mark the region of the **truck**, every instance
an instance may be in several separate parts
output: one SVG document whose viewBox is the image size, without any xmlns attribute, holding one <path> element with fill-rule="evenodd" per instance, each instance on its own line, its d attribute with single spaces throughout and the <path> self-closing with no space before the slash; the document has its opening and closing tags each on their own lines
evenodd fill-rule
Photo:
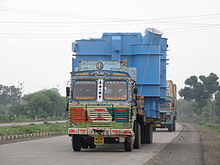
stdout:
<svg viewBox="0 0 220 165">
<path fill-rule="evenodd" d="M 174 84 L 172 80 L 167 80 L 167 91 L 166 98 L 165 102 L 160 105 L 160 118 L 159 120 L 155 122 L 154 129 L 155 131 L 156 129 L 157 128 L 168 128 L 169 133 L 170 132 L 174 132 L 176 129 L 176 120 L 177 116 L 176 105 L 176 84 Z"/>
<path fill-rule="evenodd" d="M 102 145 L 110 143 L 122 143 L 125 151 L 130 151 L 140 148 L 142 144 L 148 144 L 152 143 L 153 137 L 153 123 L 160 118 L 159 111 L 161 101 L 166 99 L 166 63 L 167 39 L 162 37 L 162 32 L 152 28 L 146 28 L 144 36 L 140 32 L 124 33 L 103 33 L 102 38 L 94 38 L 77 40 L 72 43 L 72 49 L 74 53 L 72 59 L 72 64 L 71 79 L 68 83 L 66 90 L 67 100 L 67 107 L 69 122 L 68 134 L 72 140 L 72 147 L 73 151 L 81 151 L 81 149 L 94 149 L 98 145 Z"/>
</svg>

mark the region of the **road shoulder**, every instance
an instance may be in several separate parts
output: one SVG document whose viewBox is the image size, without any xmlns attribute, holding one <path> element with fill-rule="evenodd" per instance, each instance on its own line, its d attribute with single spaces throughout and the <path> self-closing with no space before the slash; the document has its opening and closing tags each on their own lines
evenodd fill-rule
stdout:
<svg viewBox="0 0 220 165">
<path fill-rule="evenodd" d="M 195 126 L 198 130 L 201 137 L 202 144 L 203 148 L 203 151 L 204 165 L 219 165 L 220 163 L 220 137 L 216 134 L 211 132 L 206 128 L 204 128 L 200 126 Z"/>
<path fill-rule="evenodd" d="M 193 126 L 189 124 L 183 123 L 182 126 L 183 128 L 179 135 L 170 143 L 165 147 L 156 155 L 144 164 L 147 165 L 177 165 L 175 164 L 182 165 L 201 165 L 203 164 L 203 160 L 202 147 L 200 135 L 198 130 Z"/>
</svg>

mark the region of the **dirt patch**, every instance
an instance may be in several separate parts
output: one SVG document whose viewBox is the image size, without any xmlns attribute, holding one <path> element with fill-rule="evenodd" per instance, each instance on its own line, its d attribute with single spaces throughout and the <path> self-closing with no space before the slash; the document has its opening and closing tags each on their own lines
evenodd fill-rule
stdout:
<svg viewBox="0 0 220 165">
<path fill-rule="evenodd" d="M 211 132 L 206 128 L 204 128 L 200 126 L 195 126 L 199 131 L 200 136 L 201 138 L 203 149 L 203 157 L 204 165 L 220 165 L 220 137 L 216 134 Z"/>
</svg>

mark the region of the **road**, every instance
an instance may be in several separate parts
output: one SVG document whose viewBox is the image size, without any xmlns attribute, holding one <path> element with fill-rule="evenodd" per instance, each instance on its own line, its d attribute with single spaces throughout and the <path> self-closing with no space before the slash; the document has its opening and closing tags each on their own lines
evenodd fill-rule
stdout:
<svg viewBox="0 0 220 165">
<path fill-rule="evenodd" d="M 107 145 L 101 146 L 96 149 L 83 150 L 80 152 L 73 152 L 71 148 L 71 142 L 69 136 L 61 136 L 43 139 L 34 140 L 8 144 L 0 145 L 0 165 L 65 165 L 88 165 L 86 164 L 93 165 L 137 165 L 148 164 L 148 162 L 156 163 L 158 162 L 151 162 L 160 156 L 164 159 L 164 155 L 168 159 L 170 158 L 163 154 L 161 155 L 169 144 L 172 144 L 176 139 L 180 138 L 179 135 L 183 132 L 187 133 L 187 129 L 182 131 L 183 126 L 177 124 L 177 132 L 168 132 L 163 130 L 159 130 L 154 133 L 154 140 L 153 144 L 148 144 L 142 145 L 142 147 L 131 152 L 124 152 L 123 145 Z M 194 138 L 190 137 L 187 139 L 193 143 Z M 187 151 L 191 150 L 189 143 Z M 158 159 L 159 163 L 163 162 L 163 160 Z M 179 160 L 176 160 L 175 164 L 178 164 Z M 174 164 L 168 164 L 171 165 L 176 165 Z M 183 136 L 188 136 L 187 134 Z M 190 165 L 190 163 L 186 164 Z"/>
<path fill-rule="evenodd" d="M 17 123 L 0 123 L 0 127 L 9 126 L 13 126 L 26 125 L 41 124 L 45 124 L 45 122 L 43 121 L 39 121 L 41 122 L 31 122 Z M 45 121 L 48 123 L 64 123 L 68 122 L 65 120 L 63 121 Z"/>
</svg>

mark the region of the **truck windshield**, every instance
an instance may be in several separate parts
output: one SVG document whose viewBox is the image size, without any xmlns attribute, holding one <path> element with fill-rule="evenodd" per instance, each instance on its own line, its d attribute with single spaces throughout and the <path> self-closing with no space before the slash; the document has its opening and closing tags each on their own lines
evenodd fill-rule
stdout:
<svg viewBox="0 0 220 165">
<path fill-rule="evenodd" d="M 126 81 L 112 81 L 108 80 L 104 82 L 104 100 L 127 100 L 128 98 L 128 86 Z"/>
<path fill-rule="evenodd" d="M 73 86 L 73 99 L 76 100 L 96 100 L 97 96 L 97 82 L 95 81 L 89 81 L 82 80 L 78 81 L 74 81 Z"/>
</svg>

